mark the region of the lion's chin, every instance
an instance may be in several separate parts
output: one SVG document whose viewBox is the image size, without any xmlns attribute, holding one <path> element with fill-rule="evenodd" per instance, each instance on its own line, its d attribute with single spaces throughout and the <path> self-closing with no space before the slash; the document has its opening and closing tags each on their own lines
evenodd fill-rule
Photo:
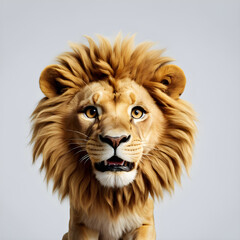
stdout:
<svg viewBox="0 0 240 240">
<path fill-rule="evenodd" d="M 95 170 L 95 174 L 96 178 L 100 183 L 102 185 L 106 187 L 115 187 L 120 188 L 125 186 L 133 182 L 136 176 L 137 172 L 136 168 L 132 170 L 127 172 L 123 171 L 119 171 L 115 172 L 109 171 L 102 172 Z"/>
</svg>

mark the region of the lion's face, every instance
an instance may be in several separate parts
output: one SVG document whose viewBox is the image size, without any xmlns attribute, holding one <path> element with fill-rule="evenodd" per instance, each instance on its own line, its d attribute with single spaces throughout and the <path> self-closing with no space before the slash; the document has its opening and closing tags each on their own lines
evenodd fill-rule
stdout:
<svg viewBox="0 0 240 240">
<path fill-rule="evenodd" d="M 154 196 L 163 196 L 163 188 L 171 192 L 174 188 L 174 181 L 179 182 L 183 165 L 188 169 L 191 164 L 193 143 L 196 130 L 194 112 L 190 106 L 178 97 L 183 93 L 186 81 L 185 75 L 179 67 L 169 64 L 170 58 L 161 56 L 162 50 L 149 50 L 152 44 L 144 43 L 133 49 L 132 39 L 116 40 L 113 46 L 105 39 L 101 37 L 99 47 L 88 37 L 89 47 L 82 45 L 73 45 L 73 52 L 64 53 L 58 57 L 59 64 L 49 65 L 43 71 L 40 77 L 40 88 L 46 97 L 41 100 L 32 115 L 33 125 L 32 143 L 34 143 L 33 152 L 33 160 L 42 155 L 42 162 L 41 169 L 46 169 L 46 180 L 52 179 L 54 183 L 53 189 L 58 190 L 61 197 L 69 196 L 72 204 L 77 208 L 91 209 L 96 203 L 96 198 L 101 199 L 99 208 L 106 207 L 112 213 L 118 213 L 128 205 L 132 207 L 139 202 L 144 204 L 149 195 Z"/>
<path fill-rule="evenodd" d="M 142 87 L 130 79 L 118 80 L 114 87 L 103 81 L 91 83 L 80 91 L 73 100 L 74 110 L 77 114 L 78 124 L 76 124 L 70 136 L 79 147 L 86 154 L 82 154 L 80 161 L 91 161 L 94 172 L 97 179 L 102 185 L 109 187 L 122 187 L 129 184 L 135 179 L 139 162 L 154 146 L 157 142 L 164 128 L 164 118 L 162 113 L 156 105 L 147 91 Z"/>
</svg>

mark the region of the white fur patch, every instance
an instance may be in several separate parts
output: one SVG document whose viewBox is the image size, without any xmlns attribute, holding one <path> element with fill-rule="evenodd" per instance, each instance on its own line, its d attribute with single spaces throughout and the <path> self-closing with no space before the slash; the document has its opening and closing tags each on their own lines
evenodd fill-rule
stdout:
<svg viewBox="0 0 240 240">
<path fill-rule="evenodd" d="M 104 213 L 90 216 L 83 214 L 81 215 L 81 219 L 80 219 L 84 224 L 90 228 L 94 229 L 97 231 L 99 231 L 102 236 L 101 240 L 102 239 L 107 240 L 117 240 L 122 237 L 123 234 L 131 231 L 141 226 L 143 222 L 143 219 L 138 214 L 134 212 L 124 211 L 118 218 L 114 220 Z"/>
<path fill-rule="evenodd" d="M 127 172 L 113 172 L 107 171 L 105 172 L 95 171 L 95 174 L 96 178 L 103 186 L 108 187 L 118 187 L 120 188 L 129 184 L 133 182 L 136 176 L 137 172 L 136 168 L 131 171 Z"/>
</svg>

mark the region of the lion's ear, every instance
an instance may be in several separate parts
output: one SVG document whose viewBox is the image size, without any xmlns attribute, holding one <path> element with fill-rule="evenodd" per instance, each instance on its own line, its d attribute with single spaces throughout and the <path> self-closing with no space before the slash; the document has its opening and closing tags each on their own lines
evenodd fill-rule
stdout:
<svg viewBox="0 0 240 240">
<path fill-rule="evenodd" d="M 39 80 L 40 88 L 45 95 L 46 97 L 51 98 L 60 95 L 65 92 L 65 91 L 71 87 L 74 87 L 74 84 L 70 81 L 65 79 L 67 74 L 62 68 L 60 65 L 50 65 L 46 67 L 42 72 Z"/>
<path fill-rule="evenodd" d="M 165 93 L 169 95 L 171 97 L 175 99 L 179 98 L 179 96 L 183 93 L 185 86 L 186 82 L 186 78 L 184 73 L 182 69 L 175 65 L 164 65 L 157 70 L 155 74 L 155 79 L 159 82 L 164 85 L 163 88 Z"/>
</svg>

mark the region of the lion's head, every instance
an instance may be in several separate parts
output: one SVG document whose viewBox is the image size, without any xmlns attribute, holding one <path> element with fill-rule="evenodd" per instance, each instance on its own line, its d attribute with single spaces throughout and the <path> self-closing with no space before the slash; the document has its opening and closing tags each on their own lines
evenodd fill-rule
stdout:
<svg viewBox="0 0 240 240">
<path fill-rule="evenodd" d="M 128 205 L 132 206 L 137 202 L 144 203 L 150 194 L 154 197 L 162 196 L 163 189 L 170 191 L 174 188 L 174 181 L 179 182 L 183 165 L 187 170 L 191 163 L 192 151 L 195 131 L 194 114 L 190 106 L 179 98 L 185 88 L 185 77 L 183 71 L 175 65 L 167 65 L 172 59 L 162 56 L 162 51 L 149 49 L 153 44 L 145 43 L 133 48 L 133 38 L 127 38 L 122 41 L 118 36 L 113 46 L 104 38 L 100 37 L 99 47 L 91 38 L 88 38 L 89 46 L 81 45 L 72 45 L 73 52 L 69 52 L 58 57 L 59 64 L 49 66 L 43 70 L 40 79 L 40 88 L 46 96 L 40 102 L 32 115 L 33 127 L 34 161 L 41 153 L 43 157 L 41 169 L 45 169 L 47 180 L 54 179 L 54 190 L 58 189 L 62 199 L 69 194 L 71 202 L 75 208 L 81 207 L 87 210 L 92 209 L 93 203 L 108 209 L 115 214 Z M 95 199 L 102 199 L 96 203 Z"/>
</svg>

